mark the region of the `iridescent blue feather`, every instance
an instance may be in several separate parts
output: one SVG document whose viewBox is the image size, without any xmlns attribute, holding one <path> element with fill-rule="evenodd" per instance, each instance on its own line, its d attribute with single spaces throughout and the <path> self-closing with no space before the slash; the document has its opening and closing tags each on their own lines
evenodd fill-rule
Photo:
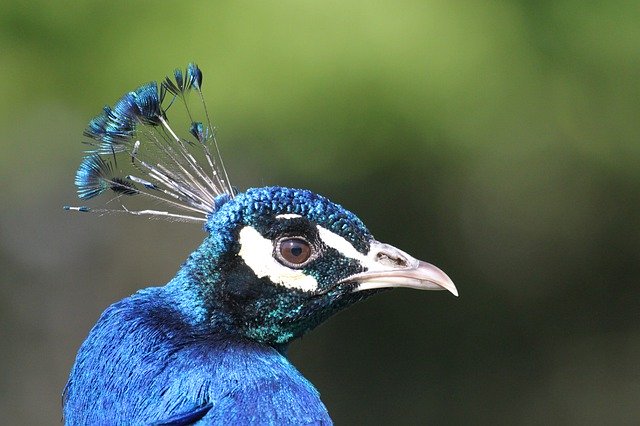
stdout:
<svg viewBox="0 0 640 426">
<path fill-rule="evenodd" d="M 82 199 L 89 199 L 97 196 L 110 189 L 116 193 L 124 195 L 134 195 L 139 192 L 132 181 L 126 178 L 112 176 L 113 168 L 111 162 L 106 160 L 97 154 L 92 154 L 84 158 L 76 174 L 75 183 L 78 189 L 78 196 Z"/>
<path fill-rule="evenodd" d="M 105 193 L 110 189 L 116 198 L 122 195 L 134 195 L 149 198 L 179 211 L 142 210 L 132 211 L 123 206 L 122 210 L 88 209 L 98 213 L 120 212 L 138 215 L 158 216 L 178 220 L 203 221 L 216 207 L 215 198 L 223 194 L 233 197 L 233 192 L 217 146 L 212 125 L 201 93 L 202 73 L 195 64 L 189 64 L 185 72 L 179 69 L 175 70 L 173 78 L 167 77 L 161 84 L 150 82 L 122 96 L 112 107 L 106 106 L 101 113 L 90 121 L 84 133 L 90 140 L 85 142 L 91 146 L 77 173 L 75 181 L 80 199 L 90 199 Z M 170 126 L 167 111 L 177 100 L 182 103 L 191 123 L 188 133 L 200 143 L 195 144 L 190 137 L 183 137 Z M 193 90 L 197 91 L 202 104 L 202 120 L 194 120 L 187 94 Z M 118 161 L 119 156 L 129 156 L 129 161 Z M 101 157 L 108 156 L 113 157 L 113 164 Z M 210 145 L 215 146 L 215 151 L 210 150 Z M 139 189 L 134 183 L 142 184 Z"/>
</svg>

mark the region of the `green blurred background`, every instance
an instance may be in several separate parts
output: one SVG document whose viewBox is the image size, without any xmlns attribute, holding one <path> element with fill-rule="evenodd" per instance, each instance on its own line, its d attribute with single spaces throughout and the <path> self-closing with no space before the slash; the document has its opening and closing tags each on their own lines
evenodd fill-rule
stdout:
<svg viewBox="0 0 640 426">
<path fill-rule="evenodd" d="M 291 359 L 317 387 L 337 424 L 640 424 L 640 117 L 640 9 L 637 2 L 513 1 L 318 2 L 304 1 L 256 2 L 0 2 L 0 198 L 0 363 L 0 410 L 4 424 L 59 424 L 61 392 L 77 349 L 104 307 L 142 287 L 166 283 L 203 237 L 201 227 L 129 217 L 66 214 L 60 206 L 77 203 L 72 179 L 81 157 L 82 130 L 90 118 L 127 91 L 194 61 L 204 70 L 204 93 L 219 129 L 221 147 L 234 184 L 241 188 L 274 184 L 309 188 L 347 206 L 361 217 L 376 236 L 446 270 L 460 288 L 460 299 L 444 293 L 395 290 L 343 312 L 292 346 Z"/>
</svg>

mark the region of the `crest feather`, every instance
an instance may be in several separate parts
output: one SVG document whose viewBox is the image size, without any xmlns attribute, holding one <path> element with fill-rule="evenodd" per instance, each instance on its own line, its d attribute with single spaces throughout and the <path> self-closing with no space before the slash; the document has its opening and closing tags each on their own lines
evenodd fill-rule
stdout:
<svg viewBox="0 0 640 426">
<path fill-rule="evenodd" d="M 83 134 L 89 139 L 84 142 L 90 146 L 76 174 L 75 182 L 79 199 L 86 200 L 108 193 L 113 196 L 110 201 L 120 198 L 124 195 L 150 199 L 157 203 L 163 204 L 176 211 L 144 210 L 130 210 L 122 204 L 122 209 L 92 209 L 88 207 L 64 207 L 68 210 L 106 213 L 115 212 L 203 222 L 209 214 L 216 210 L 216 198 L 225 195 L 233 199 L 234 193 L 222 160 L 211 121 L 202 94 L 202 71 L 193 63 L 187 66 L 186 70 L 176 69 L 171 77 L 167 77 L 160 83 L 155 81 L 147 83 L 123 95 L 112 107 L 104 106 L 102 113 L 90 120 Z M 187 117 L 184 129 L 175 129 L 170 125 L 168 111 L 175 104 L 181 104 Z M 197 116 L 189 103 L 189 93 L 197 92 L 201 106 Z"/>
</svg>

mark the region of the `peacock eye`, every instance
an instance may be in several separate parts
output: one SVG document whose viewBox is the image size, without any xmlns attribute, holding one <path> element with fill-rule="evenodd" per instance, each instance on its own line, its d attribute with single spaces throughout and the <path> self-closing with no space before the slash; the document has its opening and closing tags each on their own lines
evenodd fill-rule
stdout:
<svg viewBox="0 0 640 426">
<path fill-rule="evenodd" d="M 304 265 L 311 257 L 313 250 L 311 244 L 302 238 L 285 238 L 278 242 L 275 250 L 278 260 L 286 266 L 293 267 L 295 268 Z"/>
</svg>

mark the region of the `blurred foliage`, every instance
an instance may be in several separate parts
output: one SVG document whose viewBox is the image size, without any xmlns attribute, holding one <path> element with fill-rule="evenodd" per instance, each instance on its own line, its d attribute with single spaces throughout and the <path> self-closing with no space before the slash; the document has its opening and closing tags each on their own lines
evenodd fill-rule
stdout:
<svg viewBox="0 0 640 426">
<path fill-rule="evenodd" d="M 0 213 L 0 321 L 2 365 L 0 409 L 7 424 L 56 424 L 60 416 L 60 395 L 78 346 L 104 307 L 141 287 L 166 282 L 203 236 L 198 227 L 128 218 L 65 214 L 59 206 L 74 202 L 73 174 L 81 156 L 81 133 L 88 119 L 128 90 L 196 60 L 204 72 L 205 97 L 214 114 L 230 175 L 239 188 L 272 184 L 311 188 L 356 211 L 377 237 L 443 267 L 459 286 L 460 299 L 441 293 L 391 292 L 348 310 L 292 346 L 293 362 L 315 383 L 338 424 L 636 424 L 640 422 L 640 261 L 640 119 L 640 9 L 636 2 L 521 1 L 269 2 L 11 2 L 0 3 L 0 159 L 2 202 Z"/>
</svg>

